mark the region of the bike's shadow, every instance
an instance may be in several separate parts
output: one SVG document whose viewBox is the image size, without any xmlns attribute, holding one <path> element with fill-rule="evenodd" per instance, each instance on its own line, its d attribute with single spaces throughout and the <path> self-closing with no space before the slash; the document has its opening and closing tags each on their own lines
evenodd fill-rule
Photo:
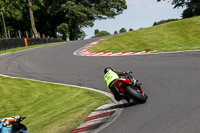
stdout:
<svg viewBox="0 0 200 133">
<path fill-rule="evenodd" d="M 134 106 L 139 105 L 139 103 L 134 101 L 133 101 L 129 103 L 125 102 L 121 103 L 111 106 L 108 107 L 103 109 L 98 109 L 94 111 L 101 111 L 110 110 L 122 108 L 126 108 Z"/>
<path fill-rule="evenodd" d="M 135 101 L 130 102 L 128 103 L 129 102 L 124 102 L 121 104 L 116 105 L 118 109 L 119 108 L 126 108 L 134 106 L 139 105 L 139 103 Z"/>
</svg>

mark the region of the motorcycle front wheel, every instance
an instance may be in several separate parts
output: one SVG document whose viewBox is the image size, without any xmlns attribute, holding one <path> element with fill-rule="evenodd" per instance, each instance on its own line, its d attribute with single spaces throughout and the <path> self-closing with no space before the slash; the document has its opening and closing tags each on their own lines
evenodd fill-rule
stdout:
<svg viewBox="0 0 200 133">
<path fill-rule="evenodd" d="M 125 93 L 130 97 L 142 104 L 143 103 L 145 103 L 148 97 L 145 96 L 135 90 L 130 86 L 127 86 L 125 90 Z"/>
<path fill-rule="evenodd" d="M 22 124 L 18 124 L 20 125 L 13 125 L 12 130 L 13 133 L 29 133 L 27 131 L 27 127 L 24 125 Z"/>
</svg>

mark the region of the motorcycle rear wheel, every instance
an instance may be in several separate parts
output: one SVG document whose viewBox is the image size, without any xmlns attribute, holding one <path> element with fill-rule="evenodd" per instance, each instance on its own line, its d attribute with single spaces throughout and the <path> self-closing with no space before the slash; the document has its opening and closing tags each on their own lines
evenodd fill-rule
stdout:
<svg viewBox="0 0 200 133">
<path fill-rule="evenodd" d="M 147 97 L 145 96 L 140 93 L 139 93 L 130 86 L 127 86 L 125 90 L 125 93 L 130 97 L 142 104 L 143 103 L 145 103 L 147 99 Z"/>
</svg>

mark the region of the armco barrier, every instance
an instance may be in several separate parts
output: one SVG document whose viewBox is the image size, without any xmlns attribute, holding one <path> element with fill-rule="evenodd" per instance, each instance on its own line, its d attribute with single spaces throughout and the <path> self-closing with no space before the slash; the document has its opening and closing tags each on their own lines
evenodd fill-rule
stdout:
<svg viewBox="0 0 200 133">
<path fill-rule="evenodd" d="M 24 37 L 23 39 L 19 39 L 16 38 L 12 39 L 0 39 L 0 51 L 19 47 L 23 47 L 27 46 L 25 44 Z M 48 43 L 56 42 L 60 42 L 63 41 L 58 39 L 42 38 L 35 38 L 37 39 L 33 38 L 29 38 L 27 39 L 29 47 L 30 45 L 34 45 Z"/>
</svg>

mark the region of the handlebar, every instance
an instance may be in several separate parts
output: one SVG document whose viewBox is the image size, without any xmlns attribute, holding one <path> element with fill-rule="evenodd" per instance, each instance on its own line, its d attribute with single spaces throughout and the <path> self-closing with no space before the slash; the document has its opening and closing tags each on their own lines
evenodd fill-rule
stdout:
<svg viewBox="0 0 200 133">
<path fill-rule="evenodd" d="M 19 120 L 21 121 L 25 119 L 27 117 L 20 117 Z"/>
<path fill-rule="evenodd" d="M 19 123 L 25 119 L 27 117 L 19 117 L 19 119 L 16 119 L 16 123 Z"/>
<path fill-rule="evenodd" d="M 134 72 L 128 71 L 126 72 L 122 72 L 122 74 L 132 74 Z"/>
<path fill-rule="evenodd" d="M 128 74 L 132 74 L 134 72 L 130 71 L 127 71 Z"/>
</svg>

